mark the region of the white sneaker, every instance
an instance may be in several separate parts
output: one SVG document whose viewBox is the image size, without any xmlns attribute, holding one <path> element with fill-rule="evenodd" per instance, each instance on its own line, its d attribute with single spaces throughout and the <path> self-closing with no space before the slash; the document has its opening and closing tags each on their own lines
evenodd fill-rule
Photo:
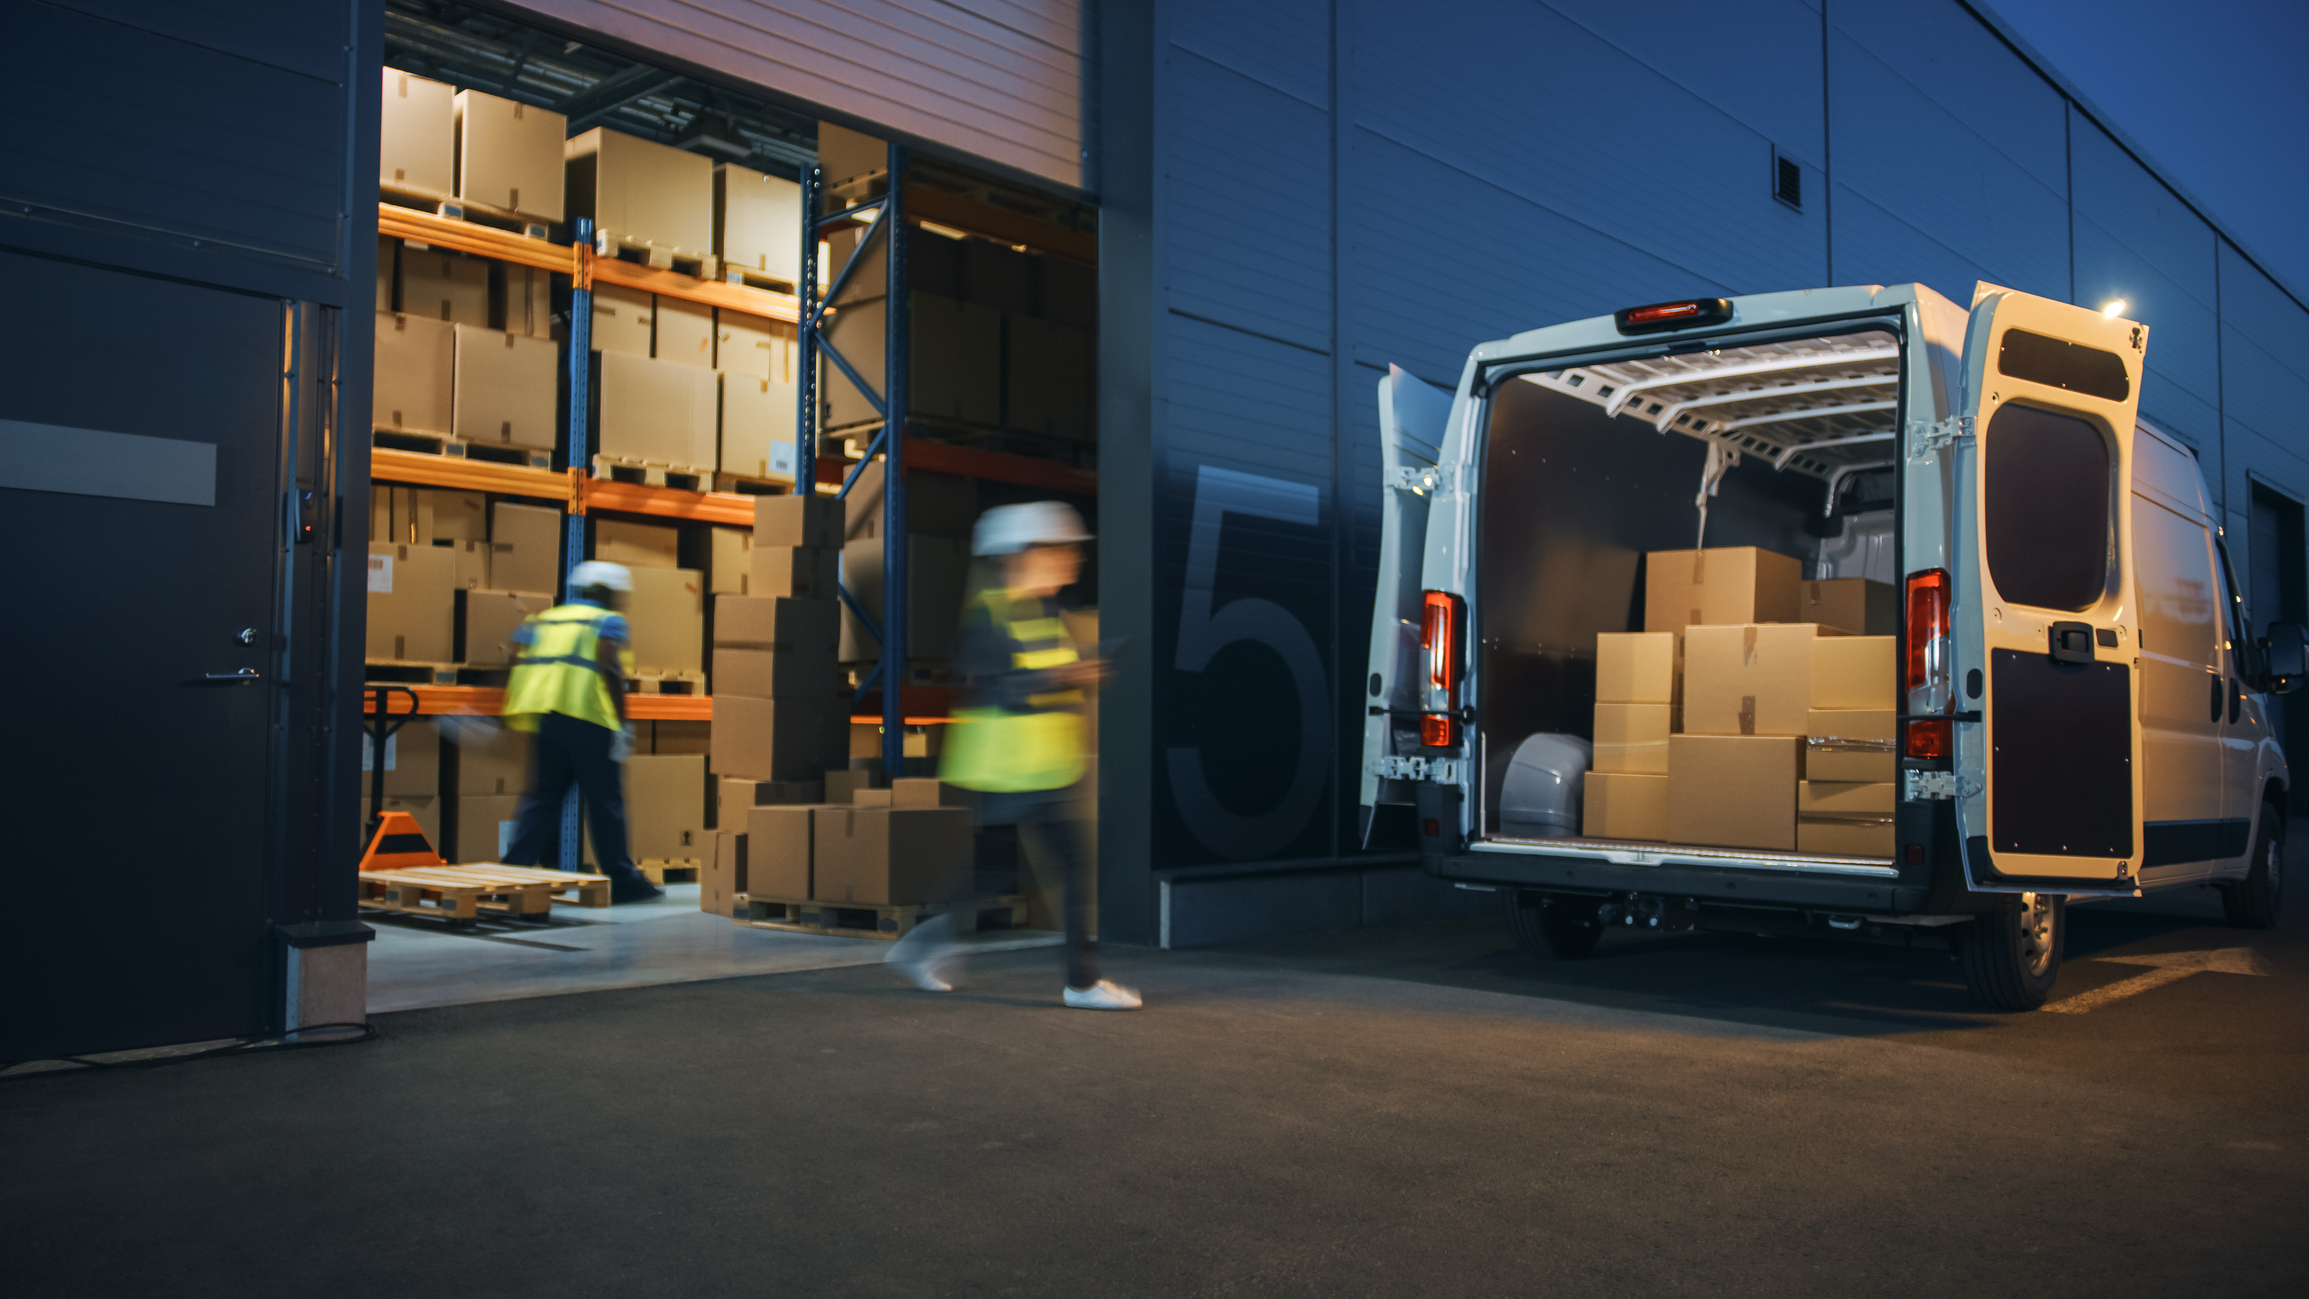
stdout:
<svg viewBox="0 0 2309 1299">
<path fill-rule="evenodd" d="M 941 914 L 923 923 L 895 942 L 885 955 L 885 961 L 921 990 L 932 992 L 951 992 L 954 985 L 944 976 L 953 964 L 955 944 L 951 941 L 952 921 L 949 915 Z"/>
<path fill-rule="evenodd" d="M 1067 1007 L 1100 1010 L 1132 1010 L 1142 1007 L 1142 999 L 1136 991 L 1117 984 L 1110 980 L 1102 979 L 1088 989 L 1065 988 L 1063 1002 Z"/>
</svg>

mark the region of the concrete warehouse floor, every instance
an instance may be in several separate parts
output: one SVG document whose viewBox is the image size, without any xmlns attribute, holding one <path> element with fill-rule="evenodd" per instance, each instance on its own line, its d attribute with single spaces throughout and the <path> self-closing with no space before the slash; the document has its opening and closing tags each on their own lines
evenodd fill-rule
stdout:
<svg viewBox="0 0 2309 1299">
<path fill-rule="evenodd" d="M 1371 1294 L 2272 1295 L 2309 1293 L 2309 1167 L 2300 1082 L 2309 1052 L 2309 907 L 2272 935 L 2219 929 L 2181 909 L 2081 912 L 2061 996 L 2139 971 L 2115 956 L 2249 946 L 2266 977 L 2203 973 L 2082 1015 L 1980 1016 L 1939 954 L 1736 939 L 1613 940 L 1593 961 L 1550 967 L 1511 951 L 1499 926 L 1470 922 L 1331 935 L 1213 953 L 1110 952 L 1113 973 L 1150 993 L 1147 1012 L 1105 1016 L 1058 1009 L 1056 951 L 985 956 L 965 992 L 941 998 L 901 988 L 879 967 L 852 967 L 385 1014 L 376 1043 L 108 1074 L 47 1075 L 0 1083 L 0 1269 L 11 1295 Z"/>
</svg>

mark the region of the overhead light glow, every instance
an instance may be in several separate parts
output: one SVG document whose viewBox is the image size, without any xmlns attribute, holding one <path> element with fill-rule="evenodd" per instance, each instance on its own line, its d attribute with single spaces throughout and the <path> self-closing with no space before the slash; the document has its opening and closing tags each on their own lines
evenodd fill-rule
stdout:
<svg viewBox="0 0 2309 1299">
<path fill-rule="evenodd" d="M 2100 311 L 2105 317 L 2113 319 L 2122 316 L 2129 308 L 2129 304 L 2126 299 L 2118 298 L 2104 303 Z"/>
</svg>

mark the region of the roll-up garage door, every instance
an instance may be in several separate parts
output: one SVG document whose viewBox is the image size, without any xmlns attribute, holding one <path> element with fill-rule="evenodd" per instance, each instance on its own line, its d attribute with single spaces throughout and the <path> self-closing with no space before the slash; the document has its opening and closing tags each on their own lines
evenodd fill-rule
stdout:
<svg viewBox="0 0 2309 1299">
<path fill-rule="evenodd" d="M 1079 0 L 788 0 L 775 5 L 745 0 L 519 0 L 522 8 L 857 118 L 1076 188 L 1084 187 L 1086 139 L 1083 122 L 1083 6 Z"/>
</svg>

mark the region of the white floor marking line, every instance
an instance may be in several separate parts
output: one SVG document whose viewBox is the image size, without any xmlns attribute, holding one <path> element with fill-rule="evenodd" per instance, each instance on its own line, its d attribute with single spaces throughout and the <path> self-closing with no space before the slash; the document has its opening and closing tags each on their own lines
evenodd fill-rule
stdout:
<svg viewBox="0 0 2309 1299">
<path fill-rule="evenodd" d="M 2106 962 L 2154 967 L 2144 973 L 2040 1007 L 2044 1012 L 2081 1014 L 2113 1002 L 2139 994 L 2204 971 L 2265 976 L 2270 973 L 2265 961 L 2250 948 L 2237 947 L 2213 950 L 2094 958 Z"/>
</svg>

